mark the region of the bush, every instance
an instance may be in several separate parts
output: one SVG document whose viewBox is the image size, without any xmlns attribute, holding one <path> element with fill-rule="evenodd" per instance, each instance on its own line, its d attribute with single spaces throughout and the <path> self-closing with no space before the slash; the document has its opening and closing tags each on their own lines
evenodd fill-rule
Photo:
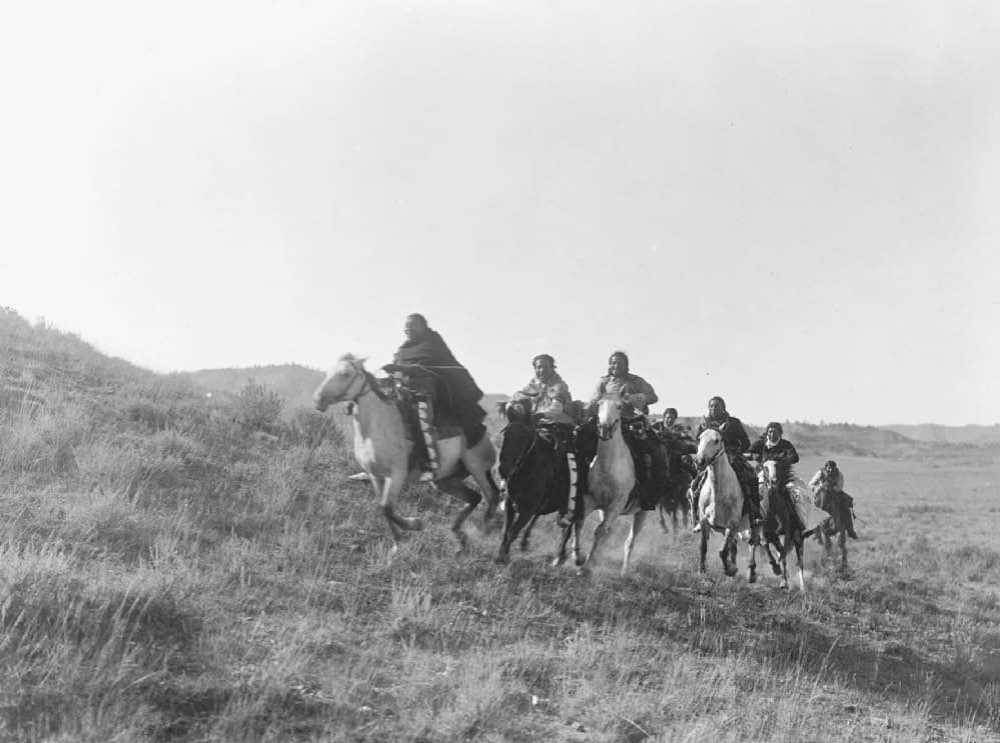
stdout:
<svg viewBox="0 0 1001 743">
<path fill-rule="evenodd" d="M 248 429 L 264 431 L 271 434 L 277 434 L 280 427 L 280 422 L 284 401 L 280 395 L 251 379 L 238 394 L 235 403 L 237 420 Z"/>
</svg>

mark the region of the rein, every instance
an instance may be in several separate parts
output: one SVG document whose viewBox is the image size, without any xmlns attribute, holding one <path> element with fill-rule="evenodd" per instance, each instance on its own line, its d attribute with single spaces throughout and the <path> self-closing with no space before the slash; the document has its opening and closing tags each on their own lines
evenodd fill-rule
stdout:
<svg viewBox="0 0 1001 743">
<path fill-rule="evenodd" d="M 377 381 L 372 373 L 361 367 L 351 364 L 352 369 L 356 372 L 356 380 L 359 376 L 363 379 L 361 387 L 357 393 L 353 395 L 345 395 L 343 400 L 351 403 L 355 403 L 368 392 L 372 392 L 379 399 L 383 402 L 387 402 L 390 398 L 380 389 Z M 352 384 L 355 384 L 353 379 Z"/>
</svg>

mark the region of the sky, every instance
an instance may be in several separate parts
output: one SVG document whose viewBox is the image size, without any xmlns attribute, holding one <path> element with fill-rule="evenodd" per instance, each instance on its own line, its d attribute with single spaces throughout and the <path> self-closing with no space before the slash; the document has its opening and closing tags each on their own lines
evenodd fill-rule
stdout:
<svg viewBox="0 0 1001 743">
<path fill-rule="evenodd" d="M 7 10 L 0 34 L 0 82 L 7 112 L 0 122 L 0 304 L 79 335 L 106 352 L 160 372 L 289 362 L 327 369 L 346 351 L 369 355 L 371 368 L 390 361 L 408 312 L 423 312 L 485 391 L 507 394 L 529 381 L 533 355 L 550 352 L 576 398 L 588 397 L 614 349 L 626 350 L 635 371 L 684 416 L 703 413 L 710 395 L 723 395 L 732 414 L 759 424 L 772 419 L 864 423 L 993 423 L 999 420 L 999 241 L 999 11 L 997 1 L 741 2 L 329 2 L 20 3 Z"/>
</svg>

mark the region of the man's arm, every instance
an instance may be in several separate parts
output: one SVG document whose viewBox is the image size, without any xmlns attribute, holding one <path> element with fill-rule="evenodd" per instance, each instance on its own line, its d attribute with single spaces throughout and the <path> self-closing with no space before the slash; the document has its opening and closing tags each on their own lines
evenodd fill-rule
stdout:
<svg viewBox="0 0 1001 743">
<path fill-rule="evenodd" d="M 658 401 L 658 397 L 652 386 L 647 381 L 640 377 L 642 395 L 644 395 L 646 405 L 652 405 Z"/>
<path fill-rule="evenodd" d="M 763 457 L 764 445 L 764 439 L 759 439 L 750 445 L 748 450 L 748 454 L 751 455 L 751 458 L 757 461 L 761 461 Z"/>
<path fill-rule="evenodd" d="M 538 397 L 539 393 L 536 389 L 534 383 L 530 381 L 526 386 L 514 393 L 511 398 L 511 401 L 533 400 Z"/>
<path fill-rule="evenodd" d="M 792 465 L 798 463 L 800 458 L 794 446 L 791 442 L 787 442 L 788 446 L 787 447 L 785 458 L 785 463 L 788 465 Z"/>
<path fill-rule="evenodd" d="M 823 470 L 818 470 L 808 483 L 808 486 L 813 490 L 817 490 L 821 486 L 823 478 Z"/>
</svg>

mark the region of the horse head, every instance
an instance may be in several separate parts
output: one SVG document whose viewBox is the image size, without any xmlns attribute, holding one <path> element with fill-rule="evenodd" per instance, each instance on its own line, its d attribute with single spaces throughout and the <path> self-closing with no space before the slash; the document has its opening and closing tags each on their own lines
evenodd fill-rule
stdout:
<svg viewBox="0 0 1001 743">
<path fill-rule="evenodd" d="M 606 395 L 599 400 L 597 411 L 597 428 L 599 437 L 603 441 L 608 441 L 613 437 L 616 427 L 620 426 L 622 409 L 625 401 L 621 392 Z"/>
<path fill-rule="evenodd" d="M 351 354 L 345 354 L 338 361 L 314 393 L 313 398 L 316 409 L 323 413 L 331 405 L 339 402 L 356 400 L 364 391 L 370 380 L 370 375 L 364 367 L 364 359 L 355 357 Z"/>
<path fill-rule="evenodd" d="M 505 416 L 509 423 L 519 423 L 525 425 L 531 425 L 531 406 L 526 400 L 519 400 L 497 404 Z"/>
<path fill-rule="evenodd" d="M 722 435 L 719 431 L 710 428 L 702 432 L 699 437 L 697 451 L 694 457 L 696 464 L 701 468 L 709 465 L 721 455 L 724 450 L 724 444 Z"/>
</svg>

